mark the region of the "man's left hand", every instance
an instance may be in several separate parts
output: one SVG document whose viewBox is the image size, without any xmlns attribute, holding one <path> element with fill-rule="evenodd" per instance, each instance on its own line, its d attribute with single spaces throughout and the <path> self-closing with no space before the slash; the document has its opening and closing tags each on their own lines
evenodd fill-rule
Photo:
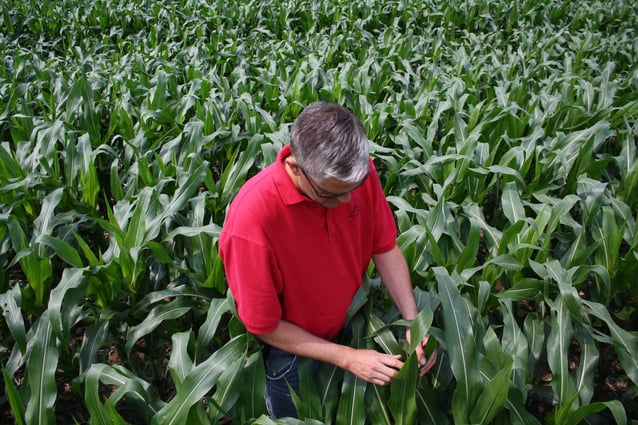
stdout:
<svg viewBox="0 0 638 425">
<path fill-rule="evenodd" d="M 419 375 L 421 377 L 425 375 L 434 365 L 437 359 L 437 350 L 433 351 L 429 358 L 426 357 L 426 352 L 425 350 L 428 343 L 430 337 L 427 334 L 416 347 L 416 353 L 419 366 L 420 370 Z M 408 328 L 406 335 L 406 337 L 409 344 L 411 340 L 410 331 Z"/>
</svg>

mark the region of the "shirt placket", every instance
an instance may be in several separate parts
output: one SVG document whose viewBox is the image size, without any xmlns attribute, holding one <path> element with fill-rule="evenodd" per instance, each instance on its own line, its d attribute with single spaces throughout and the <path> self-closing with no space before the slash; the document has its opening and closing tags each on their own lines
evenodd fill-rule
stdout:
<svg viewBox="0 0 638 425">
<path fill-rule="evenodd" d="M 325 208 L 325 227 L 328 238 L 328 239 L 331 243 L 335 232 L 334 225 L 334 209 L 330 208 Z"/>
</svg>

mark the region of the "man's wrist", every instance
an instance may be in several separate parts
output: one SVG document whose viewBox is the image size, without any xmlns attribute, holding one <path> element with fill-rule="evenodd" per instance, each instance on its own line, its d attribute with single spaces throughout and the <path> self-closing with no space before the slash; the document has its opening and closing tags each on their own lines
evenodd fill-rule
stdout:
<svg viewBox="0 0 638 425">
<path fill-rule="evenodd" d="M 415 319 L 418 315 L 419 313 L 415 305 L 414 309 L 410 309 L 410 311 L 402 315 L 405 320 L 411 321 Z"/>
<path fill-rule="evenodd" d="M 354 354 L 355 348 L 344 345 L 338 345 L 339 349 L 338 348 L 335 363 L 340 369 L 348 370 L 348 365 L 350 360 Z"/>
</svg>

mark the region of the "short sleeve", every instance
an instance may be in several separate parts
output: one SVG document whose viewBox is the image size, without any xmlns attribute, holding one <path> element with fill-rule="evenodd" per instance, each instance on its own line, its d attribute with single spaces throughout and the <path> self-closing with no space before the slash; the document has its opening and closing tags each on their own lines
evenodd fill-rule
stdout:
<svg viewBox="0 0 638 425">
<path fill-rule="evenodd" d="M 272 250 L 264 243 L 235 235 L 223 230 L 220 236 L 220 254 L 222 258 L 230 290 L 237 306 L 238 314 L 248 331 L 254 334 L 261 334 L 271 332 L 275 330 L 282 316 L 282 310 L 278 294 L 277 284 L 281 279 Z"/>
</svg>

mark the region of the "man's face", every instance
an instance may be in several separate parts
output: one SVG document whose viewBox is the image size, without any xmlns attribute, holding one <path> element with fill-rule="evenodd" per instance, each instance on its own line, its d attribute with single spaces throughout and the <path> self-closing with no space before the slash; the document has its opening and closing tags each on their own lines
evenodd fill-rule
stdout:
<svg viewBox="0 0 638 425">
<path fill-rule="evenodd" d="M 342 204 L 349 203 L 351 199 L 351 192 L 366 182 L 367 176 L 363 178 L 360 182 L 352 183 L 348 183 L 332 178 L 326 180 L 320 185 L 309 177 L 303 169 L 299 167 L 304 177 L 303 179 L 310 190 L 304 190 L 305 194 L 311 199 L 321 204 L 327 208 L 334 208 Z"/>
</svg>

